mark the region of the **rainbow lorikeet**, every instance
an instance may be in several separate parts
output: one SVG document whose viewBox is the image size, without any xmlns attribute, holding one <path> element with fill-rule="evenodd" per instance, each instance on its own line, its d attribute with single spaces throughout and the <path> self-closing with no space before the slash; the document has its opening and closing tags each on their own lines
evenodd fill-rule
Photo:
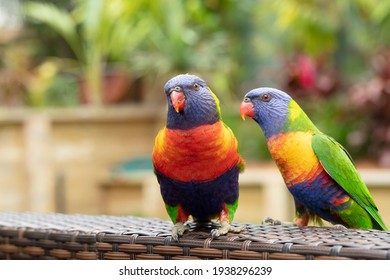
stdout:
<svg viewBox="0 0 390 280">
<path fill-rule="evenodd" d="M 256 88 L 246 94 L 240 108 L 240 113 L 243 119 L 247 116 L 253 118 L 260 126 L 266 138 L 269 151 L 280 171 L 288 189 L 294 198 L 296 212 L 294 223 L 300 226 L 306 226 L 310 220 L 321 221 L 318 217 L 335 224 L 351 228 L 374 229 L 387 230 L 370 193 L 356 169 L 351 157 L 345 149 L 331 137 L 321 133 L 295 101 L 285 92 L 271 88 Z"/>
<path fill-rule="evenodd" d="M 197 76 L 184 74 L 171 78 L 164 87 L 168 105 L 167 120 L 166 126 L 157 134 L 152 156 L 155 173 L 157 177 L 167 212 L 174 224 L 172 235 L 175 240 L 190 228 L 187 223 L 190 215 L 197 222 L 207 222 L 218 218 L 222 227 L 210 231 L 213 237 L 225 234 L 229 232 L 240 232 L 243 228 L 230 225 L 238 205 L 239 186 L 238 181 L 239 172 L 244 169 L 244 162 L 237 151 L 238 143 L 232 131 L 223 123 L 218 99 L 205 82 Z"/>
</svg>

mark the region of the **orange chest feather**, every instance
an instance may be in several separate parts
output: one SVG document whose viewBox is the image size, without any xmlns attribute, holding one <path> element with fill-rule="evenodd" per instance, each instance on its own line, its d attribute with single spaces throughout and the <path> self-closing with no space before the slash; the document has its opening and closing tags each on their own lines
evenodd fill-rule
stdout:
<svg viewBox="0 0 390 280">
<path fill-rule="evenodd" d="M 186 130 L 172 130 L 166 128 L 160 131 L 156 138 L 153 154 L 153 160 L 156 170 L 173 179 L 186 182 L 191 181 L 201 181 L 214 179 L 228 170 L 241 161 L 237 151 L 237 142 L 231 131 L 220 122 L 210 125 L 205 125 L 197 128 Z"/>
<path fill-rule="evenodd" d="M 307 132 L 290 132 L 283 134 L 272 136 L 268 141 L 268 148 L 280 171 L 288 187 L 289 186 L 309 180 L 317 177 L 318 174 L 322 171 L 322 167 L 312 148 L 311 142 L 312 140 L 312 134 Z"/>
</svg>

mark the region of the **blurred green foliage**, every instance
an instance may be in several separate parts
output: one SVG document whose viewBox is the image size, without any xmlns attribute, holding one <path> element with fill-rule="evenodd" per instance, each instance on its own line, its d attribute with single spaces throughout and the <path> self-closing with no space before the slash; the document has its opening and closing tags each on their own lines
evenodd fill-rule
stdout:
<svg viewBox="0 0 390 280">
<path fill-rule="evenodd" d="M 381 51 L 390 48 L 390 2 L 379 0 L 342 0 L 338 1 L 316 0 L 195 0 L 189 1 L 167 0 L 72 0 L 68 1 L 52 0 L 22 0 L 25 16 L 25 29 L 20 38 L 0 46 L 0 48 L 12 48 L 12 44 L 31 48 L 25 55 L 23 67 L 29 67 L 28 83 L 21 83 L 17 91 L 27 91 L 28 97 L 21 97 L 32 106 L 77 106 L 78 99 L 75 94 L 69 95 L 69 91 L 77 91 L 78 79 L 87 78 L 96 103 L 100 105 L 103 88 L 101 77 L 105 72 L 118 67 L 125 70 L 134 77 L 145 79 L 147 83 L 162 84 L 173 75 L 185 72 L 197 74 L 205 79 L 220 99 L 225 120 L 232 127 L 240 141 L 240 148 L 251 158 L 268 158 L 261 132 L 247 121 L 244 125 L 238 117 L 237 104 L 244 94 L 252 88 L 262 86 L 274 86 L 288 91 L 300 104 L 321 130 L 333 136 L 350 150 L 353 155 L 367 156 L 371 145 L 375 145 L 375 139 L 360 141 L 350 140 L 361 132 L 368 133 L 375 122 L 367 122 L 361 108 L 350 106 L 350 99 L 354 94 L 353 87 L 376 77 L 376 73 L 371 66 L 372 59 Z M 52 77 L 39 70 L 43 68 L 52 69 Z M 303 71 L 302 57 L 309 63 L 307 69 Z M 19 70 L 20 76 L 27 74 Z M 5 60 L 0 54 L 0 62 Z"/>
<path fill-rule="evenodd" d="M 213 82 L 215 90 L 222 93 L 225 99 L 231 101 L 245 89 L 266 83 L 278 85 L 283 78 L 284 58 L 289 58 L 299 51 L 314 57 L 326 57 L 328 65 L 340 71 L 347 78 L 354 75 L 361 75 L 367 68 L 367 59 L 381 48 L 387 46 L 390 35 L 386 31 L 390 26 L 388 4 L 374 0 L 347 0 L 334 2 L 321 0 L 266 0 L 262 1 L 210 0 L 177 1 L 173 0 L 158 1 L 142 0 L 129 1 L 121 0 L 75 0 L 64 2 L 58 7 L 57 1 L 47 1 L 43 3 L 24 0 L 26 13 L 29 25 L 41 28 L 43 23 L 51 27 L 68 44 L 79 64 L 85 68 L 86 75 L 96 76 L 114 63 L 122 64 L 133 74 L 140 76 L 151 76 L 163 79 L 180 72 L 193 72 L 210 78 Z"/>
<path fill-rule="evenodd" d="M 142 3 L 139 1 L 132 1 L 112 0 L 108 1 L 100 0 L 73 0 L 72 7 L 67 10 L 57 7 L 54 3 L 26 2 L 24 6 L 25 14 L 31 19 L 49 26 L 59 34 L 62 38 L 69 45 L 78 64 L 81 69 L 82 77 L 86 79 L 89 90 L 90 98 L 94 104 L 100 105 L 102 102 L 103 88 L 102 77 L 106 69 L 109 62 L 125 61 L 130 53 L 137 47 L 147 34 L 144 28 L 141 15 L 137 12 L 140 8 Z"/>
</svg>

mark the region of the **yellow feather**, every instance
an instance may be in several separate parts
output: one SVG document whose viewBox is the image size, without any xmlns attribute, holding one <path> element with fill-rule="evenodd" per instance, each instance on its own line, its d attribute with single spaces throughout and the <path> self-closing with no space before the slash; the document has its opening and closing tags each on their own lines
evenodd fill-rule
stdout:
<svg viewBox="0 0 390 280">
<path fill-rule="evenodd" d="M 311 146 L 311 142 L 312 134 L 307 132 L 290 132 L 285 134 L 272 136 L 268 141 L 268 145 L 270 152 L 276 163 L 288 187 L 297 183 L 300 183 L 315 176 L 320 170 L 320 163 Z"/>
</svg>

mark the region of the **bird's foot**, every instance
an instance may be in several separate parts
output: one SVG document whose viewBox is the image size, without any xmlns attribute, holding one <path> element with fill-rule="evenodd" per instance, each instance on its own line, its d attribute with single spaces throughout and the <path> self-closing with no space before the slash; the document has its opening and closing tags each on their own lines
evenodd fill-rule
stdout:
<svg viewBox="0 0 390 280">
<path fill-rule="evenodd" d="M 211 230 L 211 235 L 212 239 L 213 239 L 222 235 L 224 235 L 228 233 L 229 232 L 235 233 L 239 233 L 244 230 L 245 230 L 246 227 L 244 226 L 234 226 L 230 225 L 227 221 L 223 221 L 222 223 L 221 221 L 221 226 L 220 228 Z"/>
<path fill-rule="evenodd" d="M 332 227 L 335 229 L 340 230 L 345 230 L 348 228 L 343 225 L 341 224 L 336 224 Z"/>
<path fill-rule="evenodd" d="M 283 225 L 292 226 L 296 224 L 292 222 L 283 222 L 279 220 L 271 218 L 272 217 L 267 217 L 263 219 L 262 224 L 269 224 L 274 226 L 277 225 Z"/>
<path fill-rule="evenodd" d="M 274 219 L 270 217 L 267 217 L 262 220 L 262 224 L 278 225 L 280 225 L 283 223 L 280 220 Z"/>
<path fill-rule="evenodd" d="M 172 230 L 172 238 L 177 241 L 179 237 L 181 237 L 184 233 L 186 231 L 190 229 L 190 227 L 181 222 L 179 222 L 175 224 Z"/>
</svg>

